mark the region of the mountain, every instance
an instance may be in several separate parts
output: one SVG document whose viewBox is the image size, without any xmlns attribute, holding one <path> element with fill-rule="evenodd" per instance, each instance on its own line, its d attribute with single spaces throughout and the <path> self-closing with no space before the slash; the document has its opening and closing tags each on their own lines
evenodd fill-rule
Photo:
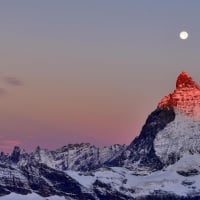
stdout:
<svg viewBox="0 0 200 200">
<path fill-rule="evenodd" d="M 151 113 L 142 129 L 142 130 L 139 136 L 135 138 L 132 142 L 126 149 L 126 150 L 116 157 L 112 158 L 107 162 L 108 166 L 116 166 L 125 167 L 135 171 L 135 173 L 144 174 L 148 173 L 148 171 L 152 171 L 162 169 L 164 166 L 160 159 L 157 155 L 155 151 L 154 145 L 154 141 L 158 133 L 162 130 L 171 122 L 175 119 L 175 114 L 173 109 L 172 108 L 166 109 L 157 108 L 154 112 Z"/>
<path fill-rule="evenodd" d="M 173 92 L 161 99 L 155 111 L 150 114 L 145 123 L 139 136 L 135 138 L 132 142 L 122 154 L 112 159 L 107 163 L 111 166 L 123 166 L 132 169 L 137 169 L 138 172 L 145 173 L 144 168 L 147 171 L 157 170 L 174 163 L 182 157 L 186 153 L 199 153 L 200 149 L 199 145 L 200 139 L 200 88 L 190 75 L 183 71 L 178 77 L 176 83 L 176 88 Z"/>
<path fill-rule="evenodd" d="M 37 147 L 35 151 L 31 153 L 27 153 L 18 147 L 14 148 L 13 152 L 9 155 L 2 153 L 0 155 L 0 196 L 0 200 L 13 199 L 38 199 L 45 200 L 49 199 L 60 200 L 66 199 L 73 200 L 136 200 L 196 200 L 200 199 L 200 91 L 200 87 L 187 72 L 182 72 L 178 77 L 176 83 L 176 87 L 173 92 L 161 99 L 156 108 L 148 117 L 139 135 L 128 146 L 124 145 L 113 145 L 109 147 L 99 148 L 87 143 L 75 144 L 70 144 L 54 151 L 51 151 Z"/>
<path fill-rule="evenodd" d="M 23 150 L 16 146 L 11 154 L 4 154 L 3 151 L 0 155 L 0 196 L 7 195 L 13 193 L 27 195 L 33 192 L 45 197 L 54 196 L 64 196 L 70 199 L 79 199 L 92 200 L 96 198 L 94 193 L 92 196 L 90 190 L 86 188 L 73 178 L 67 175 L 66 171 L 69 170 L 86 172 L 86 175 L 90 171 L 100 167 L 115 154 L 123 151 L 126 146 L 117 144 L 106 147 L 99 148 L 88 143 L 81 143 L 79 144 L 69 144 L 61 148 L 54 151 L 50 151 L 37 147 L 35 151 L 29 154 Z"/>
<path fill-rule="evenodd" d="M 91 143 L 81 143 L 79 144 L 69 144 L 65 146 L 54 151 L 51 151 L 37 147 L 35 151 L 29 154 L 24 151 L 26 150 L 21 150 L 20 147 L 15 146 L 11 155 L 6 155 L 2 153 L 0 156 L 1 163 L 14 163 L 18 166 L 24 166 L 28 164 L 44 164 L 51 168 L 59 170 L 89 171 L 98 168 L 111 158 L 118 153 L 122 152 L 126 147 L 126 145 L 121 145 L 117 144 L 109 146 L 102 147 L 100 148 L 90 144 Z"/>
</svg>

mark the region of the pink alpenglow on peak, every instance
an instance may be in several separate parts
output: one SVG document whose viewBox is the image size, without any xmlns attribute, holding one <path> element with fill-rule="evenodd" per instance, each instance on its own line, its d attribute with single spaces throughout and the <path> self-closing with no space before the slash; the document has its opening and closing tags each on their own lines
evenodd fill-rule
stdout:
<svg viewBox="0 0 200 200">
<path fill-rule="evenodd" d="M 187 72 L 183 71 L 178 77 L 176 83 L 176 89 L 187 88 L 193 88 L 200 89 L 199 85 L 197 84 Z"/>
<path fill-rule="evenodd" d="M 171 93 L 167 96 L 165 96 L 160 102 L 159 101 L 158 108 L 173 108 L 178 112 L 194 118 L 196 119 L 200 119 L 200 87 L 192 78 L 188 73 L 183 71 L 178 77 L 176 83 L 176 88 L 173 93 Z"/>
</svg>

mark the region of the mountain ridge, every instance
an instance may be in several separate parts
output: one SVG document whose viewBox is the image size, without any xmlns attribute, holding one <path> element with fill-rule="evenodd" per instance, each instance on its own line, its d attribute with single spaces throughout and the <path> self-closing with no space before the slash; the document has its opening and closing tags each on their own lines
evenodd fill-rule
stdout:
<svg viewBox="0 0 200 200">
<path fill-rule="evenodd" d="M 44 149 L 38 146 L 32 153 L 27 153 L 23 148 L 22 150 L 19 146 L 15 146 L 13 150 L 10 154 L 6 154 L 1 151 L 0 158 L 0 162 L 4 163 L 5 162 L 13 163 L 21 165 L 25 165 L 29 163 L 40 163 L 45 164 L 50 167 L 56 169 L 63 170 L 88 171 L 97 168 L 102 165 L 108 160 L 116 154 L 122 151 L 126 148 L 126 145 L 115 144 L 110 146 L 98 147 L 89 143 L 76 143 L 74 144 L 69 144 L 55 150 Z M 82 162 L 79 161 L 82 160 Z"/>
</svg>

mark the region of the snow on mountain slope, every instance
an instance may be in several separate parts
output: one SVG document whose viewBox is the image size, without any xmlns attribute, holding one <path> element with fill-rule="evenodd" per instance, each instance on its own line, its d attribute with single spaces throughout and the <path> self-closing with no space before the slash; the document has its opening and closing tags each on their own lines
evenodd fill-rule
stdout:
<svg viewBox="0 0 200 200">
<path fill-rule="evenodd" d="M 168 166 L 162 170 L 154 172 L 146 176 L 138 176 L 134 175 L 132 171 L 125 168 L 117 167 L 109 168 L 111 169 L 102 168 L 91 174 L 87 174 L 76 172 L 66 171 L 66 173 L 76 180 L 81 184 L 86 187 L 91 189 L 95 186 L 101 190 L 101 184 L 96 184 L 96 182 L 100 183 L 105 184 L 109 187 L 110 185 L 110 190 L 124 194 L 131 198 L 142 197 L 149 195 L 157 194 L 162 193 L 180 196 L 196 195 L 200 195 L 200 155 L 198 154 L 190 155 L 192 154 L 185 154 L 176 164 Z"/>
<path fill-rule="evenodd" d="M 140 175 L 144 174 L 148 174 L 148 173 L 153 171 L 163 169 L 164 165 L 159 158 L 155 153 L 154 145 L 154 141 L 157 134 L 167 126 L 170 122 L 174 121 L 175 117 L 175 114 L 173 109 L 163 108 L 158 108 L 150 114 L 147 119 L 144 126 L 143 127 L 139 136 L 135 138 L 132 142 L 123 152 L 113 159 L 109 160 L 107 165 L 113 167 L 117 166 L 122 167 L 122 166 L 134 170 L 135 173 Z"/>
<path fill-rule="evenodd" d="M 45 164 L 50 167 L 57 169 L 64 170 L 68 169 L 78 171 L 87 171 L 99 167 L 112 157 L 117 153 L 121 152 L 125 149 L 126 145 L 121 145 L 117 144 L 106 147 L 99 148 L 95 146 L 88 143 L 82 143 L 80 144 L 70 144 L 63 147 L 54 151 L 49 151 L 45 149 L 37 148 L 36 151 L 31 154 L 31 159 L 39 163 L 41 163 Z"/>
<path fill-rule="evenodd" d="M 34 193 L 33 193 L 26 195 L 22 195 L 14 193 L 11 193 L 11 194 L 1 197 L 0 196 L 0 200 L 66 200 L 66 198 L 57 196 L 46 197 L 42 197 Z M 69 198 L 68 200 L 70 200 Z"/>
<path fill-rule="evenodd" d="M 140 176 L 134 175 L 134 171 L 119 167 L 105 168 L 101 168 L 95 171 L 91 172 L 80 172 L 67 170 L 65 173 L 80 184 L 83 188 L 87 188 L 91 195 L 94 195 L 94 200 L 113 199 L 127 199 L 132 200 L 136 198 L 145 199 L 149 199 L 144 196 L 149 196 L 152 198 L 157 195 L 163 195 L 169 199 L 183 199 L 180 197 L 196 196 L 197 200 L 200 196 L 200 154 L 192 154 L 194 155 L 189 154 L 184 154 L 184 156 L 174 164 L 164 168 L 161 170 L 153 172 L 148 175 L 144 176 Z M 56 196 L 42 197 L 37 195 L 33 193 L 25 195 L 21 195 L 12 193 L 11 194 L 1 197 L 0 196 L 0 200 L 20 199 L 21 200 L 25 199 L 36 200 L 34 199 L 41 200 L 64 200 L 64 197 L 60 196 Z M 82 199 L 80 196 L 80 198 L 70 196 L 65 198 L 70 200 Z"/>
<path fill-rule="evenodd" d="M 154 147 L 156 155 L 159 157 L 162 162 L 166 164 L 168 163 L 172 163 L 179 159 L 181 157 L 186 153 L 200 153 L 200 121 L 184 115 L 177 112 L 176 115 L 175 120 L 167 125 L 165 128 L 158 133 L 154 141 Z"/>
<path fill-rule="evenodd" d="M 25 166 L 28 164 L 37 164 L 39 163 L 44 164 L 52 168 L 60 170 L 64 170 L 68 169 L 78 171 L 88 171 L 100 167 L 108 160 L 113 157 L 118 153 L 121 153 L 126 147 L 126 145 L 122 145 L 116 144 L 109 146 L 102 147 L 100 148 L 95 146 L 88 143 L 81 143 L 79 144 L 69 144 L 65 146 L 56 150 L 51 150 L 44 149 L 37 147 L 35 151 L 29 154 L 22 149 L 18 147 L 14 147 L 14 149 L 11 155 L 5 154 L 2 152 L 0 155 L 0 163 L 14 163 L 20 166 Z"/>
<path fill-rule="evenodd" d="M 175 117 L 174 121 L 170 122 L 163 130 L 159 131 L 155 138 L 154 143 L 154 148 L 156 154 L 164 164 L 168 164 L 174 162 L 184 155 L 184 153 L 190 152 L 191 153 L 200 153 L 200 145 L 199 147 L 200 141 L 200 88 L 197 83 L 193 80 L 191 76 L 185 72 L 183 72 L 178 76 L 176 84 L 176 88 L 173 93 L 169 94 L 168 96 L 164 97 L 158 105 L 159 108 L 169 108 L 173 107 L 175 113 Z"/>
</svg>

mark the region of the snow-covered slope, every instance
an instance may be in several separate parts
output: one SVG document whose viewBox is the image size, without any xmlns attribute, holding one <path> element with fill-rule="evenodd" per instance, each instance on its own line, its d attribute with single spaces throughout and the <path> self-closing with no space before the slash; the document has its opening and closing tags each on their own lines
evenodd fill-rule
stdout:
<svg viewBox="0 0 200 200">
<path fill-rule="evenodd" d="M 156 155 L 157 155 L 164 164 L 173 163 L 179 159 L 186 153 L 194 154 L 195 153 L 200 153 L 200 121 L 184 115 L 177 112 L 176 115 L 175 120 L 167 125 L 164 129 L 159 132 L 155 138 L 154 143 L 154 147 Z"/>
<path fill-rule="evenodd" d="M 92 199 L 92 196 L 94 200 L 109 200 L 107 199 L 127 200 L 125 199 L 131 200 L 140 199 L 144 200 L 155 199 L 169 199 L 176 200 L 195 199 L 195 200 L 200 198 L 200 154 L 194 154 L 192 155 L 188 153 L 175 163 L 175 164 L 167 166 L 161 170 L 153 172 L 145 176 L 141 176 L 135 175 L 133 171 L 126 168 L 119 167 L 105 168 L 101 168 L 95 171 L 90 172 L 81 172 L 68 170 L 64 172 L 66 175 L 71 177 L 74 181 L 78 183 L 82 189 L 82 192 L 86 191 L 91 194 L 90 197 L 76 196 L 74 195 L 66 196 L 66 199 L 72 200 Z M 11 194 L 1 197 L 0 196 L 0 200 L 18 199 L 22 200 L 25 199 L 36 200 L 34 199 L 43 200 L 51 199 L 60 200 L 65 199 L 62 195 L 58 196 L 43 197 L 34 193 L 21 195 L 12 193 Z"/>
<path fill-rule="evenodd" d="M 184 154 L 184 156 L 177 162 L 173 165 L 171 165 L 159 171 L 153 172 L 146 176 L 138 176 L 134 175 L 132 171 L 125 168 L 117 167 L 113 167 L 109 169 L 101 169 L 91 174 L 86 174 L 77 172 L 67 171 L 66 173 L 70 176 L 75 179 L 81 184 L 85 187 L 92 189 L 95 185 L 97 190 L 102 191 L 105 186 L 110 187 L 110 191 L 106 192 L 120 193 L 129 197 L 129 199 L 134 198 L 140 197 L 140 199 L 144 198 L 148 199 L 147 196 L 151 196 L 151 198 L 161 195 L 163 199 L 167 197 L 170 199 L 181 199 L 190 196 L 190 200 L 194 196 L 200 198 L 200 155 L 198 154 L 190 155 L 192 154 Z"/>
<path fill-rule="evenodd" d="M 70 144 L 54 151 L 49 151 L 38 147 L 35 151 L 29 154 L 17 147 L 16 146 L 10 155 L 2 153 L 0 155 L 0 196 L 4 195 L 8 195 L 11 193 L 16 193 L 26 195 L 28 199 L 33 197 L 28 194 L 37 193 L 43 197 L 60 196 L 64 196 L 68 199 L 94 200 L 96 198 L 96 194 L 84 187 L 65 173 L 64 170 L 87 171 L 101 167 L 110 158 L 119 151 L 122 151 L 125 147 L 125 145 L 113 145 L 109 147 L 105 147 L 99 148 L 87 143 L 83 143 L 79 144 Z"/>
<path fill-rule="evenodd" d="M 175 113 L 173 109 L 162 109 L 158 108 L 150 114 L 145 123 L 139 136 L 134 139 L 133 141 L 123 152 L 113 159 L 111 159 L 106 163 L 110 166 L 123 166 L 128 168 L 134 170 L 134 173 L 141 174 L 147 174 L 155 170 L 163 169 L 164 165 L 156 154 L 154 147 L 154 142 L 156 135 L 175 119 Z"/>
<path fill-rule="evenodd" d="M 0 196 L 0 200 L 66 200 L 66 198 L 64 197 L 57 196 L 45 197 L 41 197 L 40 195 L 33 193 L 25 195 L 15 194 L 17 193 L 11 193 L 11 194 L 1 197 Z"/>
<path fill-rule="evenodd" d="M 50 167 L 57 169 L 64 170 L 68 169 L 78 171 L 87 171 L 101 166 L 108 160 L 113 157 L 116 153 L 121 152 L 125 149 L 126 145 L 121 145 L 117 144 L 105 147 L 103 147 L 99 148 L 95 146 L 88 143 L 83 143 L 79 144 L 70 144 L 63 147 L 54 151 L 49 151 L 45 149 L 37 148 L 35 152 L 31 154 L 31 159 L 39 163 L 43 163 L 49 166 Z"/>
<path fill-rule="evenodd" d="M 0 158 L 0 163 L 14 163 L 19 166 L 24 166 L 28 164 L 44 164 L 54 169 L 61 170 L 66 170 L 68 169 L 78 171 L 88 171 L 97 168 L 101 167 L 104 163 L 116 155 L 121 153 L 126 147 L 126 145 L 115 144 L 110 146 L 101 147 L 97 147 L 88 143 L 82 143 L 78 144 L 69 144 L 65 146 L 56 150 L 49 150 L 37 147 L 35 151 L 29 154 L 19 147 L 16 146 L 11 154 L 5 154 L 1 151 Z"/>
</svg>

